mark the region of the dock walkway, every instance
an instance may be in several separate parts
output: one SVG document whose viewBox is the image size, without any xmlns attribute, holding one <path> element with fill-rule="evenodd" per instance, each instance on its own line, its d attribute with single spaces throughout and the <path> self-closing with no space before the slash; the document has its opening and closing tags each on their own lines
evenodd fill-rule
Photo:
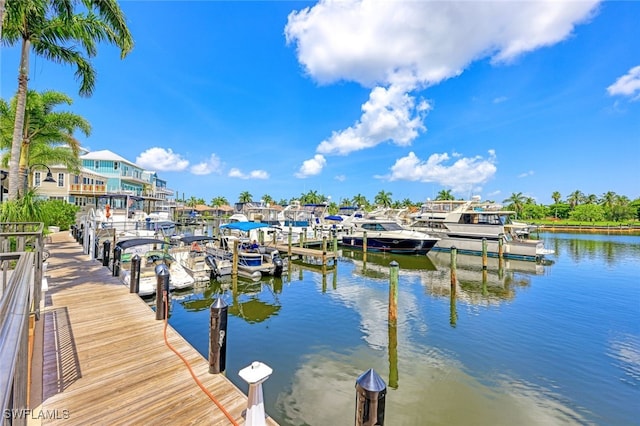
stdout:
<svg viewBox="0 0 640 426">
<path fill-rule="evenodd" d="M 163 337 L 164 321 L 156 320 L 154 312 L 138 295 L 132 293 L 99 262 L 82 253 L 82 248 L 67 232 L 54 233 L 48 247 L 51 253 L 45 275 L 49 288 L 43 295 L 45 303 L 40 322 L 44 323 L 35 339 L 29 424 L 99 425 L 180 424 L 233 425 L 224 413 L 196 384 L 184 363 L 165 344 Z M 207 360 L 169 326 L 167 330 L 167 339 L 188 361 L 199 379 L 238 424 L 244 424 L 243 413 L 247 406 L 247 396 L 222 374 L 209 374 Z M 278 425 L 268 417 L 267 425 Z"/>
</svg>

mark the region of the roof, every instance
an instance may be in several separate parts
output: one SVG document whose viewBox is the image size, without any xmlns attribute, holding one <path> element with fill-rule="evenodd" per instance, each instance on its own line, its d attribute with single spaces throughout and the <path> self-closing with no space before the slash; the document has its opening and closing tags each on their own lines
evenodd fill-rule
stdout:
<svg viewBox="0 0 640 426">
<path fill-rule="evenodd" d="M 101 150 L 97 151 L 93 151 L 79 157 L 84 160 L 84 159 L 91 160 L 100 160 L 115 161 L 124 162 L 135 166 L 135 163 L 128 160 L 123 157 L 108 150 Z"/>
<path fill-rule="evenodd" d="M 240 230 L 246 232 L 255 229 L 267 227 L 270 227 L 270 225 L 266 223 L 256 222 L 234 222 L 221 225 L 220 224 L 220 228 L 225 229 Z"/>
<path fill-rule="evenodd" d="M 199 241 L 214 241 L 218 240 L 214 237 L 206 236 L 195 236 L 191 235 L 193 236 L 184 236 L 180 238 L 180 241 L 185 242 L 183 243 L 188 244 Z"/>
</svg>

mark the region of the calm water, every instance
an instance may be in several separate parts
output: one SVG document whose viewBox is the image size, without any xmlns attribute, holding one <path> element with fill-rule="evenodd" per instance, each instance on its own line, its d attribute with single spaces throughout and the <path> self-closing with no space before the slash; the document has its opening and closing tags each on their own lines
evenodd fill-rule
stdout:
<svg viewBox="0 0 640 426">
<path fill-rule="evenodd" d="M 287 276 L 255 283 L 242 280 L 219 282 L 190 294 L 178 295 L 172 302 L 170 324 L 207 358 L 208 350 L 209 305 L 219 296 L 229 304 L 226 376 L 246 393 L 249 387 L 238 375 L 238 371 L 258 359 L 273 368 L 273 374 L 263 385 L 266 411 L 282 425 L 351 425 L 355 417 L 355 379 L 372 367 L 387 384 L 386 425 L 542 425 L 557 424 L 640 425 L 640 236 L 541 234 L 547 246 L 556 250 L 548 265 L 506 260 L 500 269 L 497 259 L 489 259 L 489 270 L 483 278 L 480 257 L 458 256 L 456 298 L 450 296 L 449 253 L 431 253 L 427 256 L 369 255 L 365 264 L 361 252 L 343 251 L 336 272 L 323 275 L 317 270 L 294 265 Z M 389 265 L 393 259 L 400 264 L 397 328 L 388 324 Z"/>
</svg>

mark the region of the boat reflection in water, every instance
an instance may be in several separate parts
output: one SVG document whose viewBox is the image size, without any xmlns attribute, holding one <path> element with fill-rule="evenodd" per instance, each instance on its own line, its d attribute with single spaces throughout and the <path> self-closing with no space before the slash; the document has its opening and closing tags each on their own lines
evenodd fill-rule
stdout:
<svg viewBox="0 0 640 426">
<path fill-rule="evenodd" d="M 197 311 L 208 310 L 217 298 L 223 297 L 228 305 L 228 314 L 241 318 L 249 323 L 257 323 L 262 322 L 277 314 L 281 307 L 275 292 L 278 288 L 282 291 L 281 279 L 275 277 L 270 280 L 256 281 L 240 279 L 236 277 L 227 276 L 211 281 L 210 285 L 199 295 L 193 295 L 178 301 L 186 311 Z M 265 300 L 262 296 L 264 290 L 274 295 L 272 301 Z M 273 281 L 279 281 L 280 285 L 274 285 Z"/>
</svg>

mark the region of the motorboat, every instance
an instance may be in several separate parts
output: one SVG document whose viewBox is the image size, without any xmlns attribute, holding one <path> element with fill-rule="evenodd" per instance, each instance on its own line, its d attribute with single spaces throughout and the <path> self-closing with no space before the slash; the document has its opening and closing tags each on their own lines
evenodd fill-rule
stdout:
<svg viewBox="0 0 640 426">
<path fill-rule="evenodd" d="M 169 243 L 163 240 L 147 238 L 139 238 L 137 239 L 128 239 L 117 242 L 114 250 L 120 253 L 112 260 L 117 263 L 120 278 L 125 285 L 130 286 L 132 274 L 131 270 L 134 256 L 138 257 L 140 266 L 138 294 L 143 297 L 155 294 L 157 285 L 156 267 L 161 264 L 167 265 L 169 273 L 169 290 L 191 288 L 195 280 L 169 252 Z"/>
<path fill-rule="evenodd" d="M 501 249 L 504 257 L 509 258 L 527 260 L 537 260 L 555 251 L 545 248 L 543 241 L 524 238 L 524 235 L 513 232 L 514 228 L 509 226 L 511 218 L 515 215 L 514 211 L 503 209 L 501 205 L 491 202 L 480 202 L 480 197 L 475 196 L 470 200 L 441 200 L 427 201 L 422 207 L 420 211 L 408 216 L 409 221 L 408 228 L 414 230 L 426 232 L 441 238 L 434 247 L 434 251 L 441 250 L 450 251 L 453 246 L 459 253 L 478 255 L 483 253 L 483 243 L 486 247 L 488 256 L 498 256 Z"/>
<path fill-rule="evenodd" d="M 177 244 L 170 249 L 170 253 L 196 281 L 208 281 L 212 278 L 224 274 L 223 267 L 220 262 L 213 258 L 213 256 L 207 252 L 207 247 L 214 247 L 218 240 L 217 238 L 204 235 L 190 235 L 173 238 Z M 228 273 L 230 273 L 231 263 L 228 261 Z"/>
<path fill-rule="evenodd" d="M 373 251 L 407 254 L 426 254 L 432 249 L 439 239 L 424 232 L 406 229 L 395 220 L 377 215 L 363 212 L 357 212 L 345 217 L 342 222 L 343 232 L 340 239 L 343 246 L 360 249 L 364 248 L 366 234 L 366 250 Z"/>
<path fill-rule="evenodd" d="M 258 279 L 265 275 L 270 275 L 278 277 L 287 269 L 287 261 L 280 256 L 279 250 L 259 242 L 261 236 L 268 235 L 270 227 L 268 224 L 256 222 L 240 221 L 220 225 L 220 235 L 219 245 L 215 247 L 207 247 L 206 252 L 219 264 L 225 266 L 225 273 L 229 262 L 233 263 L 234 251 L 237 251 L 237 270 L 239 275 L 251 279 Z M 220 275 L 226 274 L 220 271 Z"/>
</svg>

